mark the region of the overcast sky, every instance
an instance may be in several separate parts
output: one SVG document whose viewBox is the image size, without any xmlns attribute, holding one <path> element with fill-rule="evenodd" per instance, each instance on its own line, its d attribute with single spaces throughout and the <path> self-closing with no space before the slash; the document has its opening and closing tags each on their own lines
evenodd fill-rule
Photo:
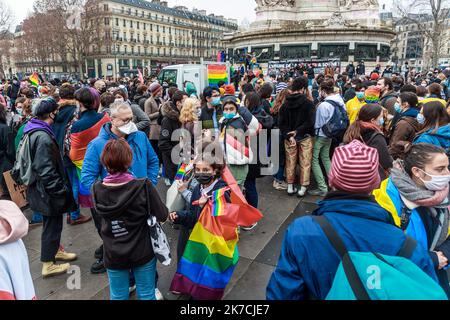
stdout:
<svg viewBox="0 0 450 320">
<path fill-rule="evenodd" d="M 176 5 L 184 5 L 190 9 L 194 8 L 207 10 L 207 14 L 213 13 L 218 15 L 222 15 L 228 18 L 235 18 L 241 21 L 246 18 L 251 22 L 255 19 L 255 12 L 256 2 L 253 0 L 228 0 L 224 1 L 198 0 L 168 0 L 170 6 L 172 7 Z M 32 10 L 34 0 L 2 0 L 11 8 L 14 13 L 16 24 L 21 22 Z"/>
</svg>

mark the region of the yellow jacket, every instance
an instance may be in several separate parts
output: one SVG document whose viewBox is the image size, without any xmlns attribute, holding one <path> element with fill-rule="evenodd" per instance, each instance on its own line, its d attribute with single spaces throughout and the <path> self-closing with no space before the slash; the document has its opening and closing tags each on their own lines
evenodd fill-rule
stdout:
<svg viewBox="0 0 450 320">
<path fill-rule="evenodd" d="M 348 101 L 346 105 L 346 109 L 349 117 L 350 123 L 351 124 L 355 122 L 357 120 L 359 112 L 362 106 L 363 106 L 367 103 L 364 101 L 361 102 L 357 97 L 354 97 L 354 98 Z"/>
<path fill-rule="evenodd" d="M 447 106 L 447 102 L 445 100 L 438 98 L 427 98 L 425 99 L 421 101 L 420 100 L 421 104 L 425 104 L 429 102 L 437 101 L 442 103 L 444 108 L 448 107 Z"/>
</svg>

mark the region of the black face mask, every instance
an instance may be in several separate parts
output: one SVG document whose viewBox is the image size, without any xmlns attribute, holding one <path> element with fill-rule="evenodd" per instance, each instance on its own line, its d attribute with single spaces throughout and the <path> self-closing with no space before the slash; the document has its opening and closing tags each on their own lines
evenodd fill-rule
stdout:
<svg viewBox="0 0 450 320">
<path fill-rule="evenodd" d="M 197 173 L 195 174 L 195 178 L 200 184 L 205 185 L 207 185 L 211 183 L 214 179 L 214 175 L 211 173 Z"/>
</svg>

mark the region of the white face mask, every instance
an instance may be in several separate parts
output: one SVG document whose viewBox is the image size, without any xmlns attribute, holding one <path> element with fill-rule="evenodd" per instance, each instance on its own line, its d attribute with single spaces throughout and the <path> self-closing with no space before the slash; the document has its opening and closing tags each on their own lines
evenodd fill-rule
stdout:
<svg viewBox="0 0 450 320">
<path fill-rule="evenodd" d="M 115 103 L 123 103 L 124 101 L 124 99 L 122 98 L 117 98 L 119 99 L 115 99 Z"/>
<path fill-rule="evenodd" d="M 119 127 L 118 126 L 118 130 L 122 133 L 126 135 L 129 135 L 138 131 L 138 129 L 135 123 L 133 122 L 129 122 L 129 123 L 123 126 Z"/>
<path fill-rule="evenodd" d="M 422 170 L 421 171 L 433 179 L 430 181 L 426 181 L 422 179 L 421 179 L 427 189 L 431 191 L 441 191 L 443 190 L 449 185 L 450 181 L 450 175 L 444 176 L 439 176 L 431 175 Z"/>
</svg>

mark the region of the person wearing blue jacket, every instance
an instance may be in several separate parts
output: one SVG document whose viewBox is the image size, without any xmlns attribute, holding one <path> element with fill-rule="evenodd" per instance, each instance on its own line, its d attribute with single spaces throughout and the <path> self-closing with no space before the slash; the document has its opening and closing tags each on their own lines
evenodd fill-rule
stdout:
<svg viewBox="0 0 450 320">
<path fill-rule="evenodd" d="M 133 151 L 133 163 L 130 169 L 132 174 L 137 178 L 147 178 L 156 186 L 158 181 L 159 163 L 158 158 L 145 134 L 138 131 L 136 126 L 132 121 L 132 113 L 130 105 L 122 103 L 111 105 L 111 123 L 106 123 L 101 130 L 98 137 L 91 142 L 88 147 L 83 165 L 81 177 L 81 182 L 83 186 L 90 189 L 95 182 L 100 178 L 105 178 L 107 174 L 106 170 L 101 164 L 100 157 L 104 147 L 108 141 L 112 139 L 125 138 L 129 144 Z"/>
<path fill-rule="evenodd" d="M 424 104 L 420 113 L 417 117 L 418 122 L 423 125 L 423 129 L 417 135 L 413 143 L 415 144 L 422 143 L 426 143 L 441 147 L 448 151 L 450 148 L 450 117 L 445 109 L 443 108 L 441 103 L 437 101 L 435 101 Z"/>
<path fill-rule="evenodd" d="M 130 170 L 136 179 L 148 178 L 155 187 L 158 181 L 159 164 L 159 160 L 147 136 L 144 132 L 138 130 L 136 125 L 133 121 L 133 113 L 129 104 L 121 102 L 111 105 L 111 122 L 104 124 L 97 138 L 91 141 L 88 146 L 84 160 L 81 173 L 81 185 L 89 191 L 98 179 L 103 179 L 107 176 L 107 172 L 101 163 L 101 155 L 107 142 L 112 139 L 125 138 L 133 152 L 133 162 Z M 101 273 L 106 271 L 103 262 L 103 251 L 100 247 L 96 252 L 97 261 L 91 268 L 91 273 Z M 95 225 L 100 235 L 101 221 L 94 209 L 91 210 Z"/>
<path fill-rule="evenodd" d="M 336 150 L 333 159 L 329 178 L 332 189 L 314 212 L 312 216 L 325 216 L 343 240 L 348 250 L 358 252 L 377 252 L 381 254 L 395 256 L 403 246 L 407 236 L 396 226 L 390 213 L 378 205 L 371 193 L 379 185 L 380 181 L 378 170 L 379 161 L 376 149 L 364 145 L 357 140 Z M 314 299 L 325 300 L 332 286 L 335 275 L 341 262 L 340 258 L 319 225 L 310 216 L 297 219 L 287 230 L 284 240 L 279 261 L 267 287 L 267 300 L 299 300 Z M 418 244 L 410 259 L 428 275 L 437 282 L 433 264 L 425 248 Z"/>
</svg>

